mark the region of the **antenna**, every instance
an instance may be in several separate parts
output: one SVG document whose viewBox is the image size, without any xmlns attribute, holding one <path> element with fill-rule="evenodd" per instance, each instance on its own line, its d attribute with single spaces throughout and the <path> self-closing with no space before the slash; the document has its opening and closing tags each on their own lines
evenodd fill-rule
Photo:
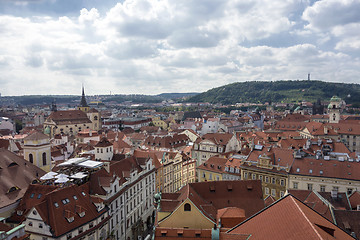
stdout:
<svg viewBox="0 0 360 240">
<path fill-rule="evenodd" d="M 310 73 L 308 73 L 308 81 L 310 81 Z"/>
</svg>

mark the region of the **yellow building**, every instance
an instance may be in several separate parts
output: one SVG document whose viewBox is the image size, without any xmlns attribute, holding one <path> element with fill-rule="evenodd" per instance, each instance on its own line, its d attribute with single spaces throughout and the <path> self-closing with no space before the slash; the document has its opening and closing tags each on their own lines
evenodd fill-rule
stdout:
<svg viewBox="0 0 360 240">
<path fill-rule="evenodd" d="M 189 183 L 192 183 L 196 181 L 196 160 L 192 159 L 185 160 L 183 156 L 182 171 L 182 186 L 184 186 Z"/>
<path fill-rule="evenodd" d="M 155 195 L 156 216 L 155 229 L 155 239 L 178 239 L 183 238 L 200 239 L 211 239 L 212 233 L 219 232 L 219 227 L 230 228 L 241 222 L 264 208 L 264 201 L 262 197 L 261 185 L 260 181 L 215 181 L 211 182 L 192 183 L 188 184 L 175 193 L 159 194 Z M 231 213 L 228 215 L 223 213 Z"/>
<path fill-rule="evenodd" d="M 270 148 L 266 148 L 261 146 L 261 148 L 255 149 L 251 152 L 247 160 L 243 161 L 240 167 L 241 169 L 241 179 L 246 180 L 261 180 L 262 184 L 263 192 L 265 198 L 270 195 L 277 200 L 278 199 L 284 196 L 287 189 L 289 185 L 289 172 L 294 160 L 293 153 L 293 149 Z"/>
<path fill-rule="evenodd" d="M 68 110 L 64 111 L 55 111 L 51 113 L 49 117 L 45 120 L 44 124 L 44 133 L 52 137 L 57 134 L 76 135 L 80 132 L 85 129 L 92 129 L 93 124 L 84 112 L 80 110 Z"/>
<path fill-rule="evenodd" d="M 44 133 L 52 137 L 57 134 L 76 135 L 80 132 L 85 129 L 89 129 L 97 131 L 102 128 L 101 119 L 100 113 L 95 109 L 91 108 L 87 105 L 83 87 L 82 92 L 82 96 L 80 104 L 77 108 L 77 110 L 57 111 L 56 107 L 57 106 L 53 105 L 51 114 L 45 121 L 43 125 L 44 127 Z"/>
<path fill-rule="evenodd" d="M 25 138 L 24 139 L 24 147 L 23 145 L 24 153 L 24 158 L 35 165 L 36 166 L 47 172 L 51 171 L 52 166 L 51 159 L 51 149 L 50 140 L 48 136 L 40 132 L 36 131 L 31 134 Z"/>
<path fill-rule="evenodd" d="M 225 165 L 227 161 L 227 159 L 223 157 L 219 157 L 215 156 L 216 157 L 211 157 L 205 162 L 199 166 L 197 168 L 198 181 L 200 182 L 211 181 L 219 181 L 224 179 L 223 175 L 226 174 L 225 169 Z"/>
<path fill-rule="evenodd" d="M 166 130 L 167 128 L 168 130 L 168 126 L 167 122 L 166 122 L 159 117 L 153 117 L 152 120 L 152 124 L 153 122 L 154 126 L 159 127 Z"/>
<path fill-rule="evenodd" d="M 171 154 L 170 152 L 171 159 L 173 163 L 174 174 L 173 183 L 174 186 L 173 189 L 174 192 L 178 191 L 183 185 L 182 184 L 182 163 L 183 161 L 182 156 L 180 152 L 172 152 Z"/>
</svg>

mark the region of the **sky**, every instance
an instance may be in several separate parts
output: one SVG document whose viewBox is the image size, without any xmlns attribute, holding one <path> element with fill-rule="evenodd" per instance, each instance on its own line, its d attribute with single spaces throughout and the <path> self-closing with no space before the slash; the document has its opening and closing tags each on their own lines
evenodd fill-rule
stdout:
<svg viewBox="0 0 360 240">
<path fill-rule="evenodd" d="M 16 95 L 51 94 L 80 95 L 83 83 L 86 95 L 109 94 L 157 94 L 167 92 L 201 92 L 233 82 L 257 81 L 296 80 L 307 79 L 309 72 L 312 79 L 330 82 L 360 83 L 360 0 L 145 0 L 87 0 L 0 0 L 0 92 L 2 96 Z"/>
</svg>

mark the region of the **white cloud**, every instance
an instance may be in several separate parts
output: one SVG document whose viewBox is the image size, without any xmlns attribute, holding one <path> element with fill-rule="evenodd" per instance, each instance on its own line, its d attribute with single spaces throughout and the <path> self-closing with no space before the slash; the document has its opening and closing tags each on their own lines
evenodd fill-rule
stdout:
<svg viewBox="0 0 360 240">
<path fill-rule="evenodd" d="M 44 15 L 46 1 L 35 3 L 44 10 L 39 15 L 27 16 L 0 15 L 0 86 L 3 95 L 40 94 L 78 94 L 81 83 L 85 82 L 87 94 L 116 93 L 133 93 L 154 94 L 164 92 L 180 92 L 203 91 L 207 89 L 236 81 L 259 80 L 304 79 L 310 71 L 314 78 L 330 81 L 342 81 L 357 82 L 359 74 L 359 53 L 360 41 L 357 33 L 360 29 L 358 18 L 353 9 L 358 9 L 359 1 L 318 1 L 310 7 L 308 1 L 294 0 L 254 0 L 245 2 L 241 0 L 192 1 L 158 0 L 126 0 L 103 11 L 99 11 L 100 5 L 87 8 L 78 8 L 78 15 Z M 333 15 L 350 11 L 347 16 Z M 14 87 L 14 82 L 21 83 L 19 88 Z M 26 2 L 30 10 L 34 3 Z"/>
</svg>

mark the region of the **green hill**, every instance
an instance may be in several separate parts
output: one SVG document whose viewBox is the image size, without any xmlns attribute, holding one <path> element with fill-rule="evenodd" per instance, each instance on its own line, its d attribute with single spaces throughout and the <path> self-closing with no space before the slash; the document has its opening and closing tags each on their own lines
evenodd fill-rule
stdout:
<svg viewBox="0 0 360 240">
<path fill-rule="evenodd" d="M 319 98 L 322 100 L 328 100 L 335 94 L 346 101 L 346 103 L 356 104 L 356 105 L 360 104 L 360 84 L 355 84 L 333 83 L 318 81 L 299 80 L 295 81 L 287 80 L 289 81 L 263 81 L 241 82 L 233 83 L 209 90 L 205 92 L 192 97 L 187 100 L 189 102 L 207 102 L 214 103 L 231 104 L 249 102 L 253 103 L 278 102 L 286 102 L 286 103 L 302 101 L 303 100 L 313 102 Z"/>
</svg>

